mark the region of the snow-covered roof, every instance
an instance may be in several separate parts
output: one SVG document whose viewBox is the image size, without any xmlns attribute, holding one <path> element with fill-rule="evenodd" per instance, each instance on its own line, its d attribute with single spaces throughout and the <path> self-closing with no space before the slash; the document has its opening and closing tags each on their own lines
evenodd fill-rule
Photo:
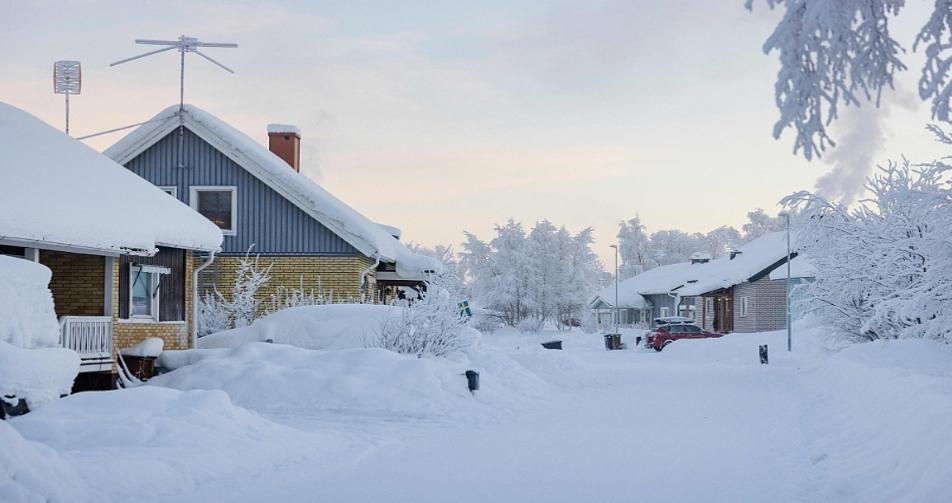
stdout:
<svg viewBox="0 0 952 503">
<path fill-rule="evenodd" d="M 265 147 L 215 116 L 192 105 L 186 105 L 181 115 L 177 104 L 167 108 L 103 152 L 119 164 L 124 164 L 183 124 L 187 128 L 217 149 L 342 238 L 368 257 L 378 257 L 385 262 L 395 262 L 398 274 L 404 277 L 418 277 L 421 271 L 440 270 L 440 263 L 431 257 L 412 252 L 380 226 L 352 208 L 306 176 L 291 169 L 288 164 Z"/>
<path fill-rule="evenodd" d="M 696 277 L 678 292 L 683 296 L 694 296 L 730 287 L 743 282 L 784 260 L 787 254 L 786 241 L 786 235 L 783 231 L 766 234 L 747 243 L 738 249 L 739 253 L 734 253 L 734 258 L 728 255 L 698 266 Z"/>
<path fill-rule="evenodd" d="M 192 209 L 108 158 L 24 111 L 0 101 L 0 236 L 0 240 L 61 246 L 103 253 L 126 253 L 153 254 L 159 245 L 200 250 L 219 250 L 222 240 L 221 230 Z"/>
<path fill-rule="evenodd" d="M 793 278 L 812 278 L 816 276 L 817 269 L 808 259 L 802 255 L 798 255 L 791 260 L 791 271 L 790 276 Z M 784 265 L 773 270 L 769 276 L 771 280 L 784 279 L 787 277 L 787 271 Z"/>
<path fill-rule="evenodd" d="M 648 302 L 644 299 L 645 295 L 667 294 L 684 285 L 695 276 L 701 264 L 680 263 L 656 267 L 618 283 L 618 307 L 625 308 L 641 309 L 648 306 Z M 613 283 L 599 292 L 592 300 L 590 304 L 593 305 L 600 301 L 609 306 L 614 306 L 615 292 L 615 287 Z"/>
</svg>

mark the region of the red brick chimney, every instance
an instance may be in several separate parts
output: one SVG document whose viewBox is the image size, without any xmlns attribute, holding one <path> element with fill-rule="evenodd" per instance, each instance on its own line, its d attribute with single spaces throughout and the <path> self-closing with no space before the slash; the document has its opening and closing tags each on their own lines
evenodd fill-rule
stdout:
<svg viewBox="0 0 952 503">
<path fill-rule="evenodd" d="M 269 148 L 271 152 L 275 154 L 289 164 L 291 168 L 298 172 L 300 171 L 300 131 L 296 126 L 283 124 L 269 124 L 267 128 L 269 140 Z"/>
</svg>

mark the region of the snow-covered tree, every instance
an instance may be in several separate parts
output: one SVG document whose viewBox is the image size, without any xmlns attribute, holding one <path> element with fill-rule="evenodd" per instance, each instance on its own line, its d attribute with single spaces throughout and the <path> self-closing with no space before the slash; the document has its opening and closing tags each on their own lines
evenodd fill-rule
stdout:
<svg viewBox="0 0 952 503">
<path fill-rule="evenodd" d="M 564 228 L 558 228 L 548 221 L 539 222 L 526 235 L 521 225 L 511 220 L 505 225 L 496 227 L 496 237 L 488 243 L 467 232 L 460 256 L 460 263 L 476 303 L 498 313 L 504 323 L 530 330 L 537 330 L 546 324 L 556 324 L 580 317 L 588 297 L 597 287 L 604 273 L 592 248 L 592 229 L 586 229 L 573 236 Z"/>
<path fill-rule="evenodd" d="M 705 249 L 704 235 L 696 233 L 688 233 L 678 230 L 662 230 L 651 233 L 650 252 L 658 265 L 665 265 L 689 261 L 691 254 Z"/>
<path fill-rule="evenodd" d="M 763 209 L 758 208 L 753 211 L 747 213 L 748 222 L 742 226 L 743 234 L 742 242 L 747 242 L 771 232 L 779 231 L 784 229 L 785 223 L 781 217 L 772 217 L 766 213 Z"/>
<path fill-rule="evenodd" d="M 949 167 L 941 162 L 915 167 L 905 160 L 902 164 L 891 163 L 868 181 L 869 198 L 853 210 L 806 192 L 794 194 L 783 200 L 788 206 L 801 210 L 799 240 L 802 250 L 817 268 L 817 279 L 808 292 L 818 310 L 842 336 L 854 340 L 871 340 L 883 338 L 923 337 L 952 342 L 952 245 L 952 192 L 949 185 Z"/>
<path fill-rule="evenodd" d="M 709 232 L 704 236 L 705 250 L 715 258 L 726 254 L 731 250 L 736 248 L 742 241 L 742 237 L 739 231 L 733 227 L 729 226 L 722 226 Z"/>
<path fill-rule="evenodd" d="M 624 279 L 634 276 L 654 266 L 654 260 L 650 255 L 650 240 L 645 227 L 641 222 L 640 217 L 637 215 L 627 221 L 620 222 L 617 235 L 619 250 L 619 278 Z"/>
<path fill-rule="evenodd" d="M 783 6 L 783 17 L 763 47 L 765 53 L 778 52 L 781 66 L 775 86 L 775 102 L 781 114 L 773 129 L 774 138 L 779 138 L 784 129 L 792 128 L 797 132 L 793 150 L 810 159 L 834 144 L 826 129 L 836 117 L 840 106 L 858 106 L 865 101 L 879 105 L 883 90 L 894 88 L 894 74 L 906 69 L 901 56 L 906 51 L 890 32 L 889 20 L 898 15 L 905 5 L 905 0 L 764 0 L 769 7 Z M 913 42 L 913 50 L 924 47 L 926 59 L 919 83 L 919 95 L 922 100 L 931 100 L 933 117 L 942 121 L 950 121 L 952 50 L 952 0 L 935 0 L 933 11 Z M 751 9 L 755 0 L 746 0 L 747 7 Z"/>
<path fill-rule="evenodd" d="M 250 250 L 239 261 L 239 266 L 230 292 L 226 295 L 215 288 L 214 294 L 207 293 L 200 299 L 199 312 L 199 335 L 205 335 L 227 329 L 249 325 L 264 312 L 262 308 L 262 300 L 258 294 L 259 290 L 270 281 L 271 264 L 263 268 L 259 263 L 259 255 L 251 259 Z"/>
</svg>

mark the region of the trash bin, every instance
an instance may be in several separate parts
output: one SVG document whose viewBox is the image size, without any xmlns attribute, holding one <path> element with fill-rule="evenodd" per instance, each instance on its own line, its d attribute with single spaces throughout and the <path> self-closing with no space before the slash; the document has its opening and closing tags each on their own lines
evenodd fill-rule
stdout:
<svg viewBox="0 0 952 503">
<path fill-rule="evenodd" d="M 0 419 L 4 419 L 7 417 L 13 417 L 25 414 L 30 411 L 24 398 L 18 398 L 13 395 L 6 395 L 0 398 Z"/>
<path fill-rule="evenodd" d="M 479 390 L 479 372 L 472 370 L 468 370 L 464 373 L 467 379 L 468 387 L 469 391 L 473 394 Z"/>
<path fill-rule="evenodd" d="M 621 349 L 621 334 L 604 334 L 605 341 L 605 345 L 607 350 L 617 350 Z"/>
<path fill-rule="evenodd" d="M 562 340 L 555 340 L 541 343 L 542 347 L 546 349 L 562 350 Z"/>
<path fill-rule="evenodd" d="M 123 355 L 122 357 L 130 373 L 135 377 L 141 380 L 147 380 L 154 376 L 155 363 L 156 357 L 146 357 Z"/>
</svg>

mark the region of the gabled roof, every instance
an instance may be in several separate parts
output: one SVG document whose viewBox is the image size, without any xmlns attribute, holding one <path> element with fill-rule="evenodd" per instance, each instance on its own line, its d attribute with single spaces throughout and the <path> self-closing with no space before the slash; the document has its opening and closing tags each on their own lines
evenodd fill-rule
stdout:
<svg viewBox="0 0 952 503">
<path fill-rule="evenodd" d="M 683 288 L 679 290 L 680 295 L 685 296 L 699 295 L 727 288 L 748 281 L 753 281 L 767 275 L 786 262 L 786 232 L 776 232 L 766 234 L 747 243 L 738 250 L 733 259 L 728 255 L 698 266 L 696 277 Z M 792 250 L 792 255 L 796 257 L 796 246 Z"/>
<path fill-rule="evenodd" d="M 218 250 L 223 239 L 220 229 L 187 206 L 108 158 L 24 111 L 0 102 L 0 234 L 0 240 L 30 246 L 72 249 L 105 254 L 154 254 L 157 246 L 204 250 Z"/>
<path fill-rule="evenodd" d="M 104 153 L 120 164 L 125 164 L 182 125 L 207 142 L 368 257 L 379 257 L 383 262 L 396 262 L 398 274 L 405 277 L 419 276 L 420 271 L 439 270 L 440 264 L 435 259 L 412 252 L 380 226 L 337 198 L 306 176 L 295 171 L 267 148 L 213 115 L 191 105 L 186 105 L 180 114 L 178 104 L 167 108 L 107 149 Z"/>
<path fill-rule="evenodd" d="M 649 295 L 660 295 L 674 292 L 695 276 L 701 264 L 680 263 L 656 267 L 618 283 L 618 307 L 640 309 L 647 307 L 648 301 L 643 297 Z M 589 304 L 593 307 L 600 302 L 610 307 L 614 305 L 615 295 L 615 285 L 610 285 L 599 292 Z"/>
</svg>

